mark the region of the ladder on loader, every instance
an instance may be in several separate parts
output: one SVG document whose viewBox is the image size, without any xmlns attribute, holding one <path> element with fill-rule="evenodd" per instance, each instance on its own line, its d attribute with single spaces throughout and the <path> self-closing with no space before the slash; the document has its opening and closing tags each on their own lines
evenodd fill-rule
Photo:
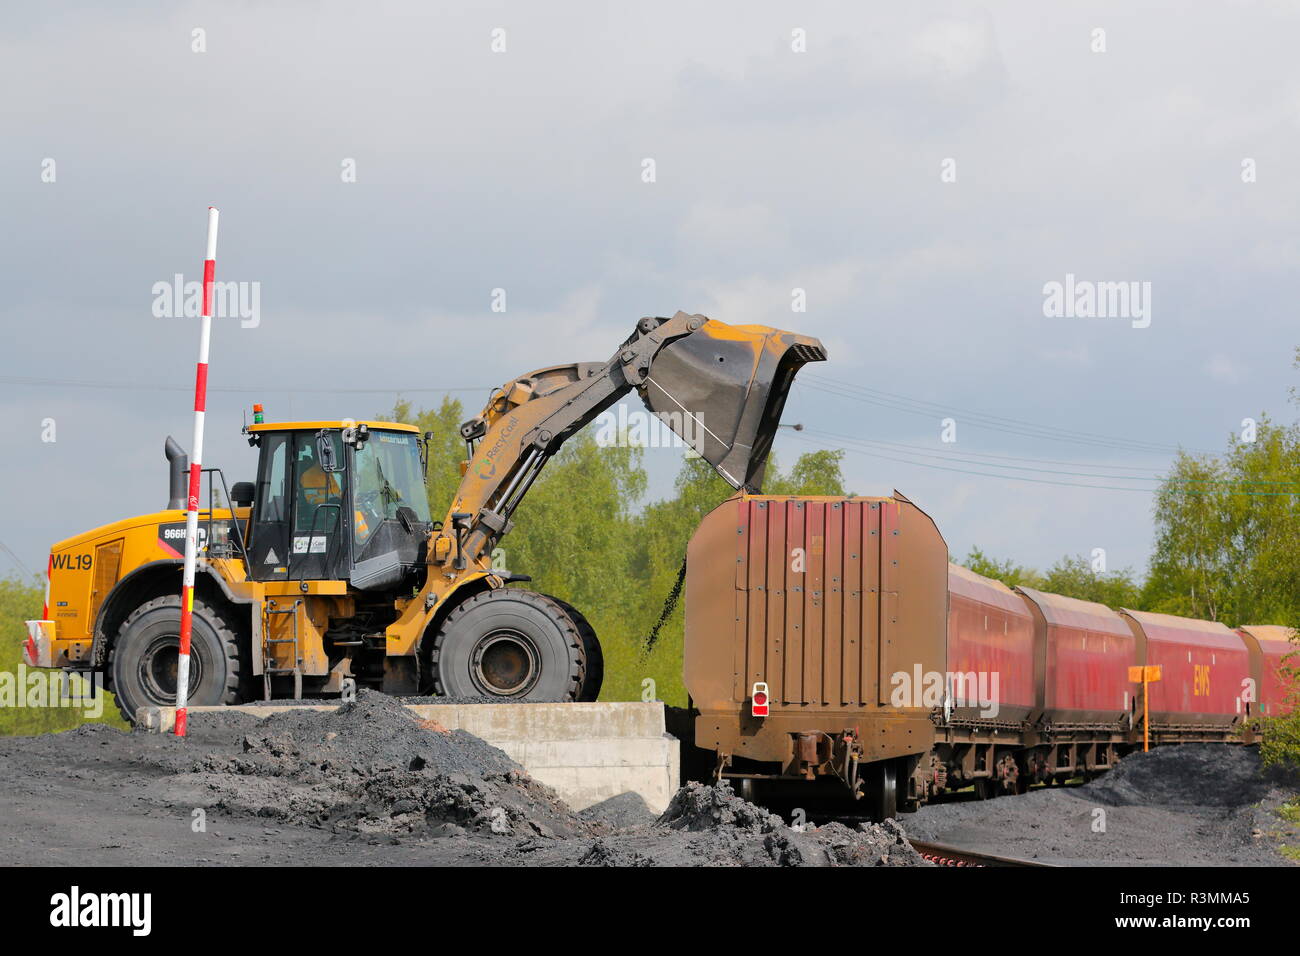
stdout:
<svg viewBox="0 0 1300 956">
<path fill-rule="evenodd" d="M 294 700 L 302 699 L 302 661 L 300 649 L 298 615 L 305 602 L 298 597 L 289 608 L 280 608 L 275 600 L 268 600 L 265 612 L 267 619 L 263 628 L 263 684 L 264 700 L 272 700 L 272 676 L 279 674 L 292 674 L 294 683 Z M 269 624 L 270 615 L 291 615 L 291 637 L 272 637 L 276 632 Z M 291 667 L 277 666 L 280 658 L 276 651 L 277 645 L 291 645 Z"/>
</svg>

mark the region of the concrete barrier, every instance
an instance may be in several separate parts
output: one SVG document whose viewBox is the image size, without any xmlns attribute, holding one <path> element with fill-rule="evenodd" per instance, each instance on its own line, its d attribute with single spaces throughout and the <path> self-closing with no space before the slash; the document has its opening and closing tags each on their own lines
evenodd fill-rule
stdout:
<svg viewBox="0 0 1300 956">
<path fill-rule="evenodd" d="M 679 784 L 680 742 L 666 732 L 663 703 L 621 702 L 586 703 L 447 704 L 406 704 L 406 708 L 447 728 L 467 731 L 504 751 L 540 782 L 552 787 L 576 811 L 627 791 L 637 792 L 653 812 L 662 813 Z M 264 704 L 188 708 L 190 714 L 237 711 L 260 717 L 287 710 L 331 711 L 337 704 L 289 705 Z M 175 707 L 141 707 L 136 716 L 137 728 L 158 733 L 172 732 L 175 722 Z"/>
</svg>

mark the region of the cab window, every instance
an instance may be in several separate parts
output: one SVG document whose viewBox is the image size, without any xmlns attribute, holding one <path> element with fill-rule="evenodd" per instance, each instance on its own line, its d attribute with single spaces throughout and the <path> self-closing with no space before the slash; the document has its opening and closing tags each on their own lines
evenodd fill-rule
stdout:
<svg viewBox="0 0 1300 956">
<path fill-rule="evenodd" d="M 294 533 L 326 532 L 336 529 L 340 525 L 342 497 L 342 471 L 324 471 L 318 461 L 315 434 L 303 433 L 298 436 L 295 452 L 293 473 L 297 499 L 294 520 Z M 335 462 L 342 462 L 340 437 L 335 433 L 326 435 L 335 450 Z"/>
<path fill-rule="evenodd" d="M 354 461 L 354 542 L 363 544 L 385 520 L 395 519 L 400 508 L 409 507 L 418 521 L 429 523 L 429 508 L 416 436 L 412 434 L 380 431 L 373 431 L 369 440 L 356 450 Z"/>
<path fill-rule="evenodd" d="M 260 485 L 257 494 L 257 522 L 278 522 L 287 520 L 289 504 L 285 496 L 286 451 L 288 444 L 287 435 L 280 434 L 267 437 L 268 446 L 263 455 L 266 466 L 265 474 L 261 476 Z"/>
</svg>

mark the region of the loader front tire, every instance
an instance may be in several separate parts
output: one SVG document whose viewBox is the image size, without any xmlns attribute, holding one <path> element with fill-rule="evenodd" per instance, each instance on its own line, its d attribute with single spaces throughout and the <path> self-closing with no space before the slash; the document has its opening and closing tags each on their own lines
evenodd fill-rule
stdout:
<svg viewBox="0 0 1300 956">
<path fill-rule="evenodd" d="M 554 598 L 524 589 L 506 588 L 478 592 L 454 608 L 442 622 L 434 636 L 429 661 L 433 693 L 451 698 L 486 698 L 504 701 L 570 701 L 584 699 L 584 690 L 590 693 L 589 666 L 599 666 L 599 648 L 593 661 L 582 625 L 595 637 L 585 619 Z"/>
<path fill-rule="evenodd" d="M 586 659 L 585 675 L 577 697 L 578 701 L 590 702 L 598 699 L 603 680 L 603 654 L 596 632 L 585 616 L 572 605 L 558 598 L 547 595 L 564 609 L 577 628 L 583 642 Z"/>
<path fill-rule="evenodd" d="M 134 610 L 123 623 L 109 656 L 109 672 L 118 707 L 128 722 L 134 722 L 137 709 L 142 706 L 175 706 L 181 610 L 179 595 L 169 595 L 150 600 Z M 242 653 L 237 628 L 216 608 L 195 597 L 193 607 L 188 704 L 194 706 L 240 703 Z"/>
</svg>

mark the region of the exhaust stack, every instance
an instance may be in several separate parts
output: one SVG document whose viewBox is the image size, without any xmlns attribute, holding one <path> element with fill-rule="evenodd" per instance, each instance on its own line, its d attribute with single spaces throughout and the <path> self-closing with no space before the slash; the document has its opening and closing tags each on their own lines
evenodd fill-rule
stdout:
<svg viewBox="0 0 1300 956">
<path fill-rule="evenodd" d="M 168 510 L 184 510 L 187 506 L 188 456 L 184 449 L 169 435 L 165 443 L 165 455 L 169 464 L 169 493 Z"/>
<path fill-rule="evenodd" d="M 645 405 L 717 470 L 734 488 L 760 493 L 767 460 L 794 375 L 805 363 L 826 360 L 826 350 L 818 339 L 764 326 L 734 326 L 697 316 L 703 323 L 695 332 L 667 343 L 655 357 L 645 381 L 638 390 Z"/>
</svg>

